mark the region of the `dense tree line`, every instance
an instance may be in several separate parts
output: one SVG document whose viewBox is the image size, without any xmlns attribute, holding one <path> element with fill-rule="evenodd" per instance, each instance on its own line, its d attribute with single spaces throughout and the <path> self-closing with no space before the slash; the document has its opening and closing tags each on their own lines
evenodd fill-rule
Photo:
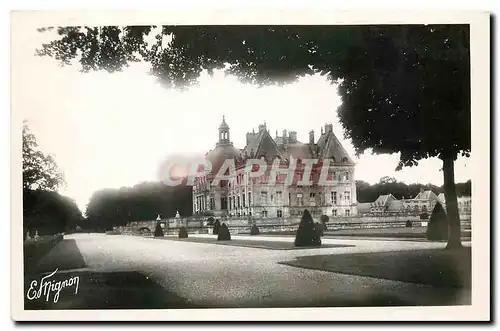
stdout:
<svg viewBox="0 0 500 331">
<path fill-rule="evenodd" d="M 66 232 L 75 230 L 78 225 L 81 224 L 83 219 L 81 211 L 73 200 L 60 194 L 56 191 L 64 182 L 63 174 L 57 165 L 53 156 L 44 154 L 39 147 L 35 136 L 29 129 L 27 122 L 24 122 L 22 130 L 23 146 L 22 144 L 23 158 L 23 225 L 24 233 L 29 232 L 32 237 L 37 231 L 39 235 Z"/>
<path fill-rule="evenodd" d="M 358 202 L 362 203 L 375 201 L 380 195 L 391 194 L 398 199 L 406 198 L 407 199 L 414 198 L 422 189 L 427 190 L 431 190 L 437 194 L 444 193 L 444 187 L 431 184 L 421 184 L 417 183 L 413 184 L 407 184 L 397 181 L 393 178 L 389 177 L 383 177 L 379 182 L 373 185 L 361 180 L 356 181 L 357 197 Z M 457 196 L 471 196 L 471 179 L 463 183 L 456 183 L 456 192 Z"/>
<path fill-rule="evenodd" d="M 84 228 L 100 231 L 105 230 L 110 230 L 114 226 L 124 225 L 131 221 L 155 220 L 159 214 L 163 218 L 169 218 L 175 216 L 177 210 L 183 216 L 190 216 L 192 213 L 192 188 L 186 185 L 170 186 L 160 182 L 144 182 L 131 187 L 124 187 L 117 189 L 103 189 L 95 192 L 91 197 L 86 209 L 86 221 Z"/>
</svg>

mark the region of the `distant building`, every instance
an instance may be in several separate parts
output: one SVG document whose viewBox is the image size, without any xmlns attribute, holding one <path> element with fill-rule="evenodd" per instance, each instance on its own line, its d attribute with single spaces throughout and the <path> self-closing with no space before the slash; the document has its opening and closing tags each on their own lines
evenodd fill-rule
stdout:
<svg viewBox="0 0 500 331">
<path fill-rule="evenodd" d="M 402 206 L 403 210 L 407 212 L 412 212 L 431 213 L 436 203 L 439 202 L 438 196 L 434 192 L 430 190 L 422 190 L 415 198 L 411 199 L 402 199 Z"/>
<path fill-rule="evenodd" d="M 388 195 L 382 195 L 377 198 L 374 202 L 370 204 L 370 212 L 373 213 L 385 213 L 389 211 L 391 203 L 398 200 L 391 194 L 386 194 Z"/>
<path fill-rule="evenodd" d="M 295 131 L 288 132 L 284 130 L 281 136 L 272 137 L 265 124 L 259 125 L 258 132 L 253 131 L 246 134 L 246 146 L 242 149 L 235 148 L 230 139 L 230 129 L 223 116 L 222 122 L 219 127 L 219 139 L 214 149 L 207 153 L 206 158 L 212 163 L 212 173 L 206 176 L 197 178 L 193 190 L 193 214 L 204 214 L 208 212 L 216 216 L 229 217 L 241 217 L 250 216 L 258 218 L 278 218 L 299 215 L 307 208 L 313 215 L 350 216 L 357 214 L 355 177 L 354 175 L 355 165 L 333 132 L 331 124 L 326 124 L 317 142 L 315 140 L 314 131 L 310 131 L 308 144 L 300 142 Z M 329 160 L 330 175 L 328 180 L 334 182 L 334 186 L 321 186 L 316 184 L 320 174 L 318 169 L 313 168 L 311 174 L 312 186 L 298 185 L 297 181 L 302 178 L 305 169 L 298 166 L 293 174 L 294 180 L 292 186 L 285 182 L 287 174 L 277 174 L 274 183 L 270 184 L 269 174 L 256 178 L 250 178 L 245 171 L 246 159 L 260 159 L 265 161 L 270 169 L 274 161 L 278 160 L 286 168 L 293 157 L 299 164 L 301 160 L 316 159 L 320 161 Z M 222 180 L 218 186 L 211 185 L 215 174 L 227 159 L 235 159 L 236 167 L 235 175 L 228 180 Z"/>
</svg>

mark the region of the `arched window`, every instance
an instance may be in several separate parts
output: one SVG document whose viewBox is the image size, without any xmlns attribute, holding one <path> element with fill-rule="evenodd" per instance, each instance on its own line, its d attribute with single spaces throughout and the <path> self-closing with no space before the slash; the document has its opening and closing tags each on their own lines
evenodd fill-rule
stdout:
<svg viewBox="0 0 500 331">
<path fill-rule="evenodd" d="M 343 157 L 342 159 L 342 163 L 347 163 L 348 161 L 347 157 Z"/>
</svg>

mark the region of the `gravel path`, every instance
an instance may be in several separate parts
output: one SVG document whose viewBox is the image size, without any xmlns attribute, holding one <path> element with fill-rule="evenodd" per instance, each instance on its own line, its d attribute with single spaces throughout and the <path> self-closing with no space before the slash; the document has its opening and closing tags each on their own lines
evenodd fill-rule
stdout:
<svg viewBox="0 0 500 331">
<path fill-rule="evenodd" d="M 151 278 L 158 284 L 197 305 L 209 307 L 268 307 L 335 306 L 400 305 L 433 305 L 470 304 L 470 291 L 463 289 L 448 289 L 381 279 L 299 268 L 276 263 L 292 260 L 296 257 L 310 255 L 342 254 L 367 252 L 440 248 L 444 247 L 446 243 L 431 243 L 427 242 L 335 239 L 323 238 L 324 243 L 351 246 L 300 250 L 275 250 L 186 242 L 127 236 L 116 236 L 97 234 L 76 234 L 65 237 L 75 241 L 88 269 L 101 272 L 110 271 L 137 271 Z M 293 241 L 293 237 L 237 236 L 247 240 Z M 211 235 L 191 235 L 202 237 Z M 56 249 L 45 258 L 55 253 Z"/>
</svg>

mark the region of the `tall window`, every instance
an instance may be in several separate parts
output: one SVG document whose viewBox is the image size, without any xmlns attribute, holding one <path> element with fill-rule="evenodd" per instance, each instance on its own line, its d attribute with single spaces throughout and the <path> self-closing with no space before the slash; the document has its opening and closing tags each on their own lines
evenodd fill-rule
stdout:
<svg viewBox="0 0 500 331">
<path fill-rule="evenodd" d="M 246 206 L 245 194 L 242 194 L 242 200 L 243 208 L 247 207 Z"/>
<path fill-rule="evenodd" d="M 267 204 L 268 200 L 267 202 L 267 192 L 265 191 L 261 191 L 261 204 Z"/>
<path fill-rule="evenodd" d="M 221 203 L 221 210 L 226 210 L 228 209 L 227 204 L 227 198 L 225 197 L 221 197 L 220 201 Z"/>
<path fill-rule="evenodd" d="M 303 204 L 303 194 L 301 193 L 297 193 L 297 204 L 300 206 L 304 205 Z"/>
<path fill-rule="evenodd" d="M 229 197 L 229 208 L 231 211 L 232 207 L 232 197 Z"/>
<path fill-rule="evenodd" d="M 291 193 L 288 193 L 288 204 L 291 205 Z"/>
<path fill-rule="evenodd" d="M 277 217 L 280 218 L 282 217 L 282 210 L 277 210 Z"/>
<path fill-rule="evenodd" d="M 252 205 L 251 192 L 248 192 L 248 204 L 250 208 Z"/>
<path fill-rule="evenodd" d="M 346 181 L 349 180 L 349 172 L 345 172 L 345 179 Z"/>
<path fill-rule="evenodd" d="M 333 205 L 336 205 L 337 203 L 337 192 L 333 191 L 331 193 L 331 200 Z"/>
<path fill-rule="evenodd" d="M 265 210 L 264 209 L 261 213 L 263 217 L 267 217 L 267 211 Z"/>
<path fill-rule="evenodd" d="M 237 196 L 237 208 L 240 208 L 241 207 L 240 202 L 240 196 Z"/>
<path fill-rule="evenodd" d="M 282 204 L 282 193 L 281 191 L 277 191 L 276 194 L 276 204 Z"/>
<path fill-rule="evenodd" d="M 215 200 L 212 196 L 210 199 L 210 209 L 213 210 L 215 209 Z"/>
<path fill-rule="evenodd" d="M 351 192 L 349 191 L 344 191 L 344 201 L 348 204 L 350 204 L 351 198 L 350 196 Z"/>
<path fill-rule="evenodd" d="M 335 216 L 337 216 L 337 210 L 335 209 L 332 210 L 332 215 Z"/>
<path fill-rule="evenodd" d="M 350 216 L 350 211 L 351 210 L 347 209 L 345 211 L 345 216 Z"/>
</svg>

